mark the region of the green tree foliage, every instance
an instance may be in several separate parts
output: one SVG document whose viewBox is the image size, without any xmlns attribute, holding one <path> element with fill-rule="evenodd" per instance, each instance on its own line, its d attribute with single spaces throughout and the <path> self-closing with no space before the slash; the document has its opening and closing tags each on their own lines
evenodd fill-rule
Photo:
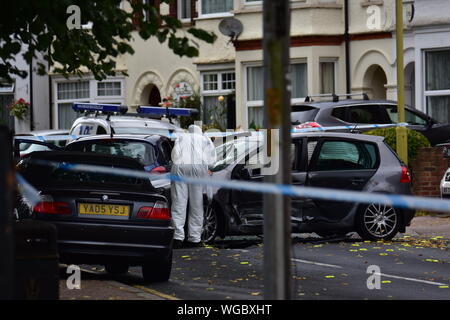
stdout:
<svg viewBox="0 0 450 320">
<path fill-rule="evenodd" d="M 429 141 L 424 135 L 419 132 L 415 131 L 416 130 L 407 129 L 408 156 L 408 162 L 413 161 L 417 156 L 420 148 L 425 147 L 429 147 L 431 146 Z M 364 133 L 371 135 L 381 136 L 385 137 L 385 142 L 396 152 L 396 128 L 385 128 L 383 129 L 375 129 Z"/>
<path fill-rule="evenodd" d="M 49 65 L 56 66 L 55 71 L 67 76 L 71 74 L 81 74 L 80 68 L 85 67 L 92 72 L 96 79 L 100 80 L 109 75 L 115 75 L 116 59 L 119 55 L 135 53 L 131 44 L 134 38 L 139 37 L 145 40 L 155 36 L 161 43 L 165 43 L 176 54 L 180 56 L 194 57 L 198 55 L 198 47 L 192 39 L 199 39 L 211 44 L 217 36 L 213 33 L 192 27 L 180 32 L 182 25 L 179 20 L 169 15 L 161 15 L 156 7 L 144 4 L 142 0 L 126 0 L 124 5 L 132 10 L 122 11 L 121 0 L 16 0 L 2 2 L 2 7 L 0 11 L 0 78 L 11 79 L 10 75 L 15 74 L 25 78 L 27 71 L 18 69 L 15 63 L 15 58 L 25 43 L 26 50 L 23 56 L 28 63 L 36 56 L 36 52 L 41 52 Z M 67 21 L 71 15 L 67 10 L 70 5 L 76 5 L 80 8 L 82 24 L 92 22 L 92 28 L 86 29 L 76 29 L 68 30 Z M 38 73 L 42 75 L 47 71 L 45 65 L 39 64 Z M 169 3 L 177 0 L 162 0 L 162 2 Z M 145 20 L 144 9 L 148 14 Z"/>
</svg>

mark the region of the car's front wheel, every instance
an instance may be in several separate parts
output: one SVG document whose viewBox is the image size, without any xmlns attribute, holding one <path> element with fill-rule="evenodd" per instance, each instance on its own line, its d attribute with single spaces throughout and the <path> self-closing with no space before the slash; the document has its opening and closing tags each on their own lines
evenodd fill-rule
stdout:
<svg viewBox="0 0 450 320">
<path fill-rule="evenodd" d="M 362 239 L 375 241 L 380 240 L 390 240 L 397 234 L 400 224 L 400 212 L 391 206 L 380 204 L 372 204 L 362 207 L 356 219 L 356 228 L 359 235 Z"/>
<path fill-rule="evenodd" d="M 158 260 L 150 260 L 145 262 L 142 266 L 142 271 L 143 277 L 145 282 L 149 283 L 158 282 L 164 282 L 169 280 L 171 272 L 172 266 L 172 251 L 168 257 Z"/>
</svg>

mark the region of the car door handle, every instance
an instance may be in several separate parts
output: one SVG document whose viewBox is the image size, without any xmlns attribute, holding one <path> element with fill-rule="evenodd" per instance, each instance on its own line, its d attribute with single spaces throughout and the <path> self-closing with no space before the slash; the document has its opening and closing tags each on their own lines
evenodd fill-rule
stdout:
<svg viewBox="0 0 450 320">
<path fill-rule="evenodd" d="M 354 178 L 351 180 L 352 184 L 359 184 L 364 182 L 366 180 L 362 178 Z"/>
</svg>

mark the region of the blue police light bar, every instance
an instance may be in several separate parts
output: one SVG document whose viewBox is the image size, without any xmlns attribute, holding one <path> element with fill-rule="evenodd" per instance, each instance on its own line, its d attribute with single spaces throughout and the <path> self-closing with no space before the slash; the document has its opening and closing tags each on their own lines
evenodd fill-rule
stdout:
<svg viewBox="0 0 450 320">
<path fill-rule="evenodd" d="M 128 107 L 126 106 L 111 104 L 107 104 L 87 103 L 73 103 L 72 109 L 76 112 L 92 112 L 113 113 L 117 113 L 124 114 L 128 111 Z"/>
<path fill-rule="evenodd" d="M 150 114 L 164 116 L 162 115 L 175 116 L 190 116 L 196 113 L 198 113 L 198 110 L 189 108 L 168 108 L 164 107 L 146 106 L 139 106 L 137 109 L 137 113 L 144 114 Z"/>
</svg>

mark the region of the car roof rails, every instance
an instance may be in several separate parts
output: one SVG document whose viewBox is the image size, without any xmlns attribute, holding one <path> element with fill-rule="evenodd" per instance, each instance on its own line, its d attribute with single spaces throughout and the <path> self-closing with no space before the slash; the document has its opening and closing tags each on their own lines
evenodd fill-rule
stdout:
<svg viewBox="0 0 450 320">
<path fill-rule="evenodd" d="M 127 106 L 112 104 L 85 103 L 73 103 L 72 108 L 75 112 L 84 112 L 85 115 L 93 114 L 96 116 L 102 114 L 107 115 L 107 121 L 111 117 L 109 116 L 118 114 L 122 115 L 126 114 L 128 110 Z"/>
<path fill-rule="evenodd" d="M 340 98 L 341 97 L 345 97 L 350 98 L 356 96 L 362 96 L 363 98 L 363 100 L 370 100 L 367 94 L 367 93 L 362 92 L 364 93 L 358 93 L 338 94 L 332 93 L 328 94 L 324 94 L 310 95 L 306 96 L 305 101 L 306 102 L 311 102 L 315 101 L 311 98 L 317 97 L 321 98 L 326 97 L 331 97 L 333 102 L 339 102 Z"/>
<path fill-rule="evenodd" d="M 198 110 L 191 108 L 172 108 L 168 107 L 150 106 L 138 106 L 137 109 L 137 115 L 143 115 L 161 117 L 165 116 L 170 121 L 168 122 L 173 123 L 172 120 L 174 117 L 183 116 L 192 116 L 198 114 Z"/>
</svg>

